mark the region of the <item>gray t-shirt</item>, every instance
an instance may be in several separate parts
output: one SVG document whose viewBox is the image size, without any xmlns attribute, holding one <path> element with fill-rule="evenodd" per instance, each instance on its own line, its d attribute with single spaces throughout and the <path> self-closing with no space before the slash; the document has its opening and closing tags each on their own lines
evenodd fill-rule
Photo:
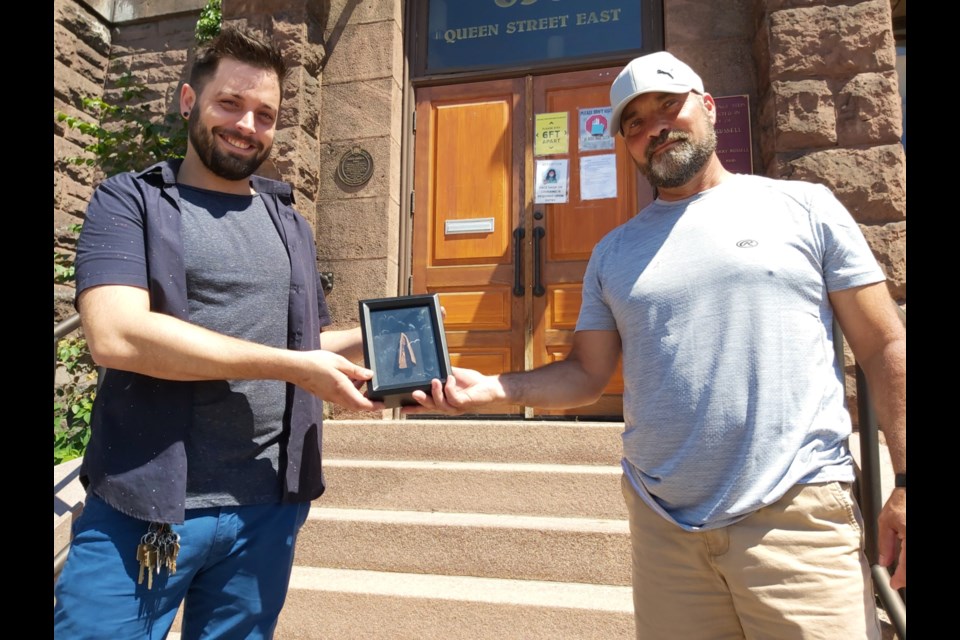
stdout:
<svg viewBox="0 0 960 640">
<path fill-rule="evenodd" d="M 846 442 L 852 428 L 844 399 L 841 369 L 834 356 L 831 307 L 828 292 L 884 281 L 884 276 L 855 221 L 829 190 L 820 185 L 736 174 L 714 188 L 680 202 L 655 201 L 628 222 L 613 230 L 595 247 L 585 275 L 582 306 L 576 330 L 617 330 L 622 341 L 624 384 L 624 471 L 643 499 L 660 514 L 688 531 L 724 527 L 777 500 L 796 483 L 854 480 L 852 461 Z"/>
<path fill-rule="evenodd" d="M 290 263 L 284 244 L 259 195 L 240 196 L 179 186 L 190 321 L 219 333 L 279 348 L 287 348 L 288 301 L 290 293 Z M 281 441 L 284 437 L 283 419 L 286 403 L 286 382 L 275 380 L 226 380 L 195 382 L 193 422 L 187 434 L 187 508 L 280 502 L 281 482 L 278 471 Z"/>
</svg>

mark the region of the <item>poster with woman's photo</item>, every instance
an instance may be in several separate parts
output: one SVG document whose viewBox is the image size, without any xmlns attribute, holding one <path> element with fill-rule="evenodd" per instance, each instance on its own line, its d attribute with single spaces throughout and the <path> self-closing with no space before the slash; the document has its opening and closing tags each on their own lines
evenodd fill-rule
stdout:
<svg viewBox="0 0 960 640">
<path fill-rule="evenodd" d="M 568 185 L 569 181 L 568 168 L 569 160 L 564 159 L 560 160 L 536 160 L 536 176 L 535 203 L 566 203 L 568 199 Z"/>
</svg>

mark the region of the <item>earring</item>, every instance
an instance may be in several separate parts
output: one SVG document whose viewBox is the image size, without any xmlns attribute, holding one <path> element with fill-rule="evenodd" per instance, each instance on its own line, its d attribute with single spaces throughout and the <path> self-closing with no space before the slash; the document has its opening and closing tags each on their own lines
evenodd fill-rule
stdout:
<svg viewBox="0 0 960 640">
<path fill-rule="evenodd" d="M 183 111 L 185 112 L 182 112 L 183 117 L 185 117 L 185 118 L 189 116 L 189 112 L 187 111 Z"/>
</svg>

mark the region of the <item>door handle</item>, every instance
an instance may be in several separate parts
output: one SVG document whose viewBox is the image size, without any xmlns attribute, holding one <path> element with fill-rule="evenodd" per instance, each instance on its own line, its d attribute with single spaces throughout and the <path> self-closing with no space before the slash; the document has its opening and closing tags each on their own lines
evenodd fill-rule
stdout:
<svg viewBox="0 0 960 640">
<path fill-rule="evenodd" d="M 513 290 L 513 294 L 517 297 L 522 297 L 524 294 L 524 289 L 522 277 L 523 240 L 525 236 L 525 231 L 522 226 L 515 229 L 513 233 L 514 243 L 514 250 L 515 280 Z"/>
<path fill-rule="evenodd" d="M 546 234 L 544 227 L 536 227 L 534 230 L 534 281 L 533 295 L 539 297 L 545 295 L 545 288 L 543 287 L 541 275 L 541 240 Z"/>
</svg>

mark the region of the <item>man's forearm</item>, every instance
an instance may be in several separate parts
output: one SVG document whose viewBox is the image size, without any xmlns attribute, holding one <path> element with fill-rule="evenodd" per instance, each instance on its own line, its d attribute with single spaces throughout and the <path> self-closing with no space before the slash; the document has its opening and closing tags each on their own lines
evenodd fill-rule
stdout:
<svg viewBox="0 0 960 640">
<path fill-rule="evenodd" d="M 577 361 L 564 360 L 546 365 L 532 371 L 502 374 L 497 377 L 503 389 L 504 399 L 507 403 L 546 409 L 562 409 L 578 407 L 591 404 L 599 398 L 606 383 L 606 379 L 601 380 L 588 374 Z"/>
<path fill-rule="evenodd" d="M 906 330 L 884 282 L 878 283 L 832 292 L 830 298 L 844 335 L 865 376 L 870 388 L 873 407 L 884 434 L 895 471 L 905 471 L 906 387 Z"/>
<path fill-rule="evenodd" d="M 105 286 L 84 291 L 78 302 L 85 334 L 94 360 L 101 366 L 134 372 L 168 380 L 275 379 L 293 382 L 310 368 L 303 353 L 259 344 L 221 334 L 165 314 L 150 311 L 148 293 L 143 289 L 119 286 Z"/>
<path fill-rule="evenodd" d="M 322 349 L 334 352 L 352 361 L 357 362 L 361 360 L 363 356 L 362 345 L 362 334 L 359 326 L 352 329 L 344 330 L 326 330 L 322 332 L 320 337 Z"/>
<path fill-rule="evenodd" d="M 591 404 L 599 398 L 616 367 L 621 353 L 621 342 L 617 331 L 586 330 L 575 332 L 571 350 L 565 360 L 548 364 L 531 371 L 486 375 L 474 370 L 454 367 L 452 374 L 443 385 L 439 380 L 432 380 L 430 392 L 414 391 L 412 396 L 420 406 L 406 409 L 405 413 L 439 412 L 458 414 L 492 404 L 510 404 L 552 409 L 572 408 Z"/>
<path fill-rule="evenodd" d="M 860 363 L 868 382 L 872 404 L 885 439 L 894 471 L 898 473 L 906 471 L 906 347 L 904 338 L 889 343 L 868 361 Z"/>
<path fill-rule="evenodd" d="M 905 332 L 898 337 L 889 341 L 871 357 L 861 362 L 869 387 L 873 407 L 884 435 L 894 472 L 906 473 L 906 361 Z M 890 585 L 894 590 L 906 587 L 906 489 L 893 487 L 878 516 L 877 560 L 881 566 L 890 567 L 896 562 L 896 569 L 890 579 Z"/>
<path fill-rule="evenodd" d="M 364 410 L 381 410 L 383 405 L 364 397 L 358 390 L 358 386 L 369 379 L 372 373 L 335 353 L 320 349 L 300 351 L 272 347 L 220 334 L 168 315 L 150 311 L 148 294 L 144 289 L 122 286 L 103 286 L 84 291 L 78 300 L 84 331 L 94 360 L 101 366 L 134 372 L 163 379 L 183 381 L 235 379 L 274 379 L 294 384 L 319 398 L 350 408 Z"/>
<path fill-rule="evenodd" d="M 267 346 L 223 335 L 164 314 L 151 312 L 138 318 L 136 330 L 119 327 L 115 333 L 105 336 L 103 331 L 88 328 L 91 324 L 85 320 L 85 332 L 95 361 L 102 366 L 130 371 L 164 379 L 185 381 L 231 379 L 277 379 L 290 381 L 297 367 L 297 352 Z"/>
</svg>

